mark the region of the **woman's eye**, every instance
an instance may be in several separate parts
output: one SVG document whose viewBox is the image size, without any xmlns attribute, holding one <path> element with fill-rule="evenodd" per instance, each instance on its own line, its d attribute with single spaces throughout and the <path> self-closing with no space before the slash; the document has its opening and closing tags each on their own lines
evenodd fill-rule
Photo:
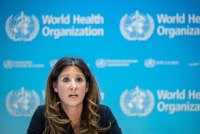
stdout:
<svg viewBox="0 0 200 134">
<path fill-rule="evenodd" d="M 63 79 L 64 82 L 69 82 L 71 80 L 67 77 L 66 77 L 64 78 Z"/>
<path fill-rule="evenodd" d="M 77 83 L 78 82 L 82 82 L 83 80 L 83 78 L 79 77 L 81 78 L 76 78 Z"/>
</svg>

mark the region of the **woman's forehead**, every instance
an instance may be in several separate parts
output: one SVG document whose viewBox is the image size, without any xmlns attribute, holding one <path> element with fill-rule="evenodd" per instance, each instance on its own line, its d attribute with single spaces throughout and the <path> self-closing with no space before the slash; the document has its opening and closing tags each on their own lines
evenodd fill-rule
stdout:
<svg viewBox="0 0 200 134">
<path fill-rule="evenodd" d="M 80 68 L 76 66 L 68 66 L 66 67 L 61 71 L 60 75 L 67 74 L 77 74 L 84 75 Z"/>
</svg>

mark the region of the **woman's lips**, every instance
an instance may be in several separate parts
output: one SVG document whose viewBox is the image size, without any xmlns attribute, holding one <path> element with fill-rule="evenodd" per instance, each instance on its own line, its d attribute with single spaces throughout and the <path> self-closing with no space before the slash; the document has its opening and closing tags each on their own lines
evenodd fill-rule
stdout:
<svg viewBox="0 0 200 134">
<path fill-rule="evenodd" d="M 70 94 L 69 97 L 78 97 L 78 95 L 76 94 Z"/>
</svg>

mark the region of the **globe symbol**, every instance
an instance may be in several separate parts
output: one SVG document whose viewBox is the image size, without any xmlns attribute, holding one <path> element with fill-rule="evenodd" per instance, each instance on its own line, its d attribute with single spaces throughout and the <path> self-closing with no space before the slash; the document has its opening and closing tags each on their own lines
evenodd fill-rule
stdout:
<svg viewBox="0 0 200 134">
<path fill-rule="evenodd" d="M 145 67 L 150 68 L 152 68 L 156 66 L 156 61 L 153 59 L 146 59 L 144 62 Z"/>
<path fill-rule="evenodd" d="M 144 90 L 139 88 L 139 86 L 138 85 L 135 89 L 129 90 L 125 90 L 122 94 L 120 98 L 120 105 L 122 109 L 122 110 L 126 115 L 131 116 L 146 116 L 150 114 L 152 112 L 154 105 L 155 102 L 154 97 L 150 90 Z"/>
<path fill-rule="evenodd" d="M 6 25 L 5 26 L 8 37 L 14 41 L 32 41 L 37 35 L 39 31 L 39 22 L 37 18 L 34 15 L 30 16 L 25 15 L 24 12 L 22 12 L 18 15 L 14 15 L 16 16 L 11 15 L 6 21 Z"/>
<path fill-rule="evenodd" d="M 14 66 L 14 62 L 11 60 L 5 60 L 3 63 L 3 67 L 6 69 L 12 69 Z"/>
<path fill-rule="evenodd" d="M 18 33 L 23 35 L 24 36 L 28 34 L 29 32 L 29 28 L 31 21 L 31 19 L 23 14 L 23 11 L 20 16 L 17 16 L 13 18 L 13 24 L 16 24 L 14 25 L 13 25 L 13 29 L 11 30 L 15 33 Z"/>
<path fill-rule="evenodd" d="M 6 106 L 10 114 L 16 117 L 27 117 L 32 115 L 35 109 L 39 104 L 39 97 L 36 92 L 32 90 L 31 92 L 27 90 L 23 87 L 20 89 L 15 91 L 13 90 L 9 92 L 6 98 Z"/>
<path fill-rule="evenodd" d="M 51 68 L 53 68 L 55 64 L 56 64 L 58 60 L 56 59 L 54 59 L 49 62 L 51 63 L 49 63 Z"/>
<path fill-rule="evenodd" d="M 96 60 L 96 63 L 95 63 L 98 68 L 102 68 L 106 67 L 106 60 L 102 59 L 100 59 Z"/>
<path fill-rule="evenodd" d="M 135 40 L 146 40 L 150 38 L 153 33 L 154 29 L 154 23 L 153 19 L 149 14 L 145 15 L 140 14 L 139 11 L 137 11 L 133 14 L 129 14 L 131 15 L 125 14 L 120 21 L 120 30 L 125 39 L 130 40 L 128 41 Z"/>
</svg>

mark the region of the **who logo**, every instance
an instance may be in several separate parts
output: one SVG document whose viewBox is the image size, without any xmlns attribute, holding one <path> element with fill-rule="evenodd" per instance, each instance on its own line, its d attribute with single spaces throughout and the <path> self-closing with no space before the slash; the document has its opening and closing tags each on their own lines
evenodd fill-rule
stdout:
<svg viewBox="0 0 200 134">
<path fill-rule="evenodd" d="M 32 116 L 32 115 L 34 111 L 40 103 L 39 95 L 33 90 L 32 91 L 28 90 L 23 87 L 22 87 L 18 90 L 13 90 L 8 93 L 6 97 L 6 105 L 7 109 L 12 116 L 17 117 L 28 117 Z"/>
<path fill-rule="evenodd" d="M 123 37 L 129 41 L 144 41 L 150 38 L 153 33 L 154 29 L 154 21 L 152 17 L 148 14 L 144 15 L 140 13 L 138 12 L 140 11 L 135 11 L 135 13 L 131 14 L 126 14 L 121 18 L 120 23 L 120 30 Z"/>
<path fill-rule="evenodd" d="M 147 90 L 142 89 L 138 86 L 134 87 L 136 88 L 130 90 L 126 90 L 121 94 L 120 99 L 120 104 L 121 108 L 124 113 L 125 114 L 129 116 L 145 116 L 149 115 L 152 111 L 154 107 L 155 103 L 155 100 L 153 95 L 151 91 L 147 89 Z"/>
<path fill-rule="evenodd" d="M 37 18 L 33 15 L 29 16 L 25 14 L 23 13 L 25 12 L 21 12 L 21 13 L 14 16 L 12 15 L 6 20 L 5 29 L 7 34 L 10 39 L 16 42 L 23 41 L 28 42 L 26 41 L 31 41 L 36 38 L 37 34 L 38 36 L 39 28 L 39 22 Z"/>
</svg>

